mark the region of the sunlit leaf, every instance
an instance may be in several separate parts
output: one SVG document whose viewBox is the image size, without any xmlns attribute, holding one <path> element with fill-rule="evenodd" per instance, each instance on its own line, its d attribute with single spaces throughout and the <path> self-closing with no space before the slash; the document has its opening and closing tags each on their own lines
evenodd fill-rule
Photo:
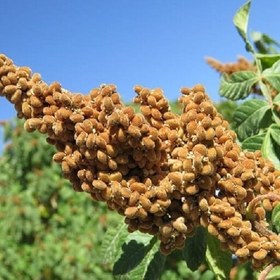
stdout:
<svg viewBox="0 0 280 280">
<path fill-rule="evenodd" d="M 278 91 L 280 91 L 280 60 L 279 60 L 275 62 L 271 68 L 267 68 L 267 69 L 263 71 L 262 75 L 264 79 L 268 81 L 272 87 Z"/>
<path fill-rule="evenodd" d="M 250 151 L 262 150 L 261 149 L 266 133 L 261 133 L 263 134 L 255 135 L 254 135 L 248 138 L 243 141 L 241 146 L 244 150 L 246 149 Z"/>
<path fill-rule="evenodd" d="M 265 125 L 269 126 L 271 119 L 271 111 L 269 106 L 266 101 L 256 99 L 246 101 L 238 107 L 235 111 L 233 115 L 234 126 L 240 141 L 244 141 L 245 139 L 258 133 Z"/>
<path fill-rule="evenodd" d="M 232 73 L 234 74 L 230 75 L 225 74 L 222 76 L 219 90 L 220 94 L 225 97 L 232 100 L 237 100 L 246 98 L 251 92 L 251 89 L 254 84 L 258 81 L 258 78 L 255 72 L 249 71 L 239 71 L 241 72 Z"/>
<path fill-rule="evenodd" d="M 238 32 L 244 41 L 246 46 L 246 50 L 252 52 L 253 54 L 254 50 L 253 47 L 249 41 L 248 39 L 247 32 L 249 16 L 250 7 L 251 5 L 251 1 L 249 0 L 239 9 L 235 15 L 233 20 L 234 24 L 237 29 Z"/>
<path fill-rule="evenodd" d="M 102 244 L 101 247 L 101 251 L 102 263 L 105 264 L 113 264 L 118 254 L 121 249 L 121 247 L 125 241 L 125 240 L 129 234 L 129 233 L 126 228 L 127 227 L 125 223 L 121 223 L 118 227 L 109 227 L 103 238 Z"/>
</svg>

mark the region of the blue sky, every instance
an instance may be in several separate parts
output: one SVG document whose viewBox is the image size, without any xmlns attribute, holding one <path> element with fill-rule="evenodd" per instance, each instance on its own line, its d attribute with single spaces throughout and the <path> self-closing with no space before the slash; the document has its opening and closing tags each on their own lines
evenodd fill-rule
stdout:
<svg viewBox="0 0 280 280">
<path fill-rule="evenodd" d="M 168 0 L 143 0 L 139 1 L 117 0 L 94 0 L 72 1 L 68 0 L 30 1 L 16 0 L 12 1 L 1 1 L 0 18 L 0 31 L 1 37 L 0 52 L 9 56 L 18 65 L 25 65 L 40 73 L 46 82 L 58 81 L 66 88 L 74 92 L 88 93 L 90 89 L 98 86 L 102 83 L 115 83 L 124 101 L 131 101 L 134 95 L 133 86 L 138 83 L 148 87 L 162 87 L 168 99 L 175 100 L 179 97 L 179 89 L 184 86 L 192 86 L 198 83 L 204 84 L 208 93 L 215 101 L 219 100 L 218 91 L 219 77 L 204 61 L 205 56 L 212 56 L 223 61 L 234 61 L 237 55 L 247 55 L 244 46 L 233 25 L 232 18 L 236 11 L 244 2 L 243 0 L 227 1 L 218 0 L 206 1 Z M 267 33 L 276 39 L 280 39 L 278 19 L 280 8 L 280 1 L 255 0 L 252 4 L 249 27 L 250 31 L 257 30 Z M 16 115 L 13 109 L 4 99 L 0 97 L 0 120 L 7 120 Z"/>
</svg>

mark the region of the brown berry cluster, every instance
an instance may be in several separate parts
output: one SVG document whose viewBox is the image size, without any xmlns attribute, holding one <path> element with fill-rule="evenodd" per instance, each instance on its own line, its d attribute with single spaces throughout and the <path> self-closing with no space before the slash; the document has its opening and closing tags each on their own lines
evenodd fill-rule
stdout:
<svg viewBox="0 0 280 280">
<path fill-rule="evenodd" d="M 32 74 L 29 68 L 15 66 L 11 60 L 4 55 L 0 55 L 0 95 L 5 97 L 15 105 L 19 118 L 26 118 L 25 129 L 30 132 L 36 130 L 47 135 L 47 141 L 58 149 L 52 158 L 61 165 L 64 176 L 70 180 L 75 190 L 88 192 L 93 199 L 106 202 L 109 208 L 125 216 L 125 220 L 131 232 L 136 230 L 158 236 L 161 242 L 161 251 L 166 254 L 177 248 L 183 248 L 186 237 L 192 234 L 197 226 L 203 226 L 242 261 L 251 260 L 255 267 L 260 267 L 274 260 L 280 262 L 280 238 L 274 233 L 268 230 L 265 217 L 266 211 L 271 211 L 278 201 L 272 195 L 279 195 L 280 185 L 280 174 L 269 161 L 262 158 L 260 152 L 255 153 L 242 151 L 236 142 L 236 135 L 212 104 L 201 85 L 190 88 L 183 88 L 180 100 L 183 108 L 182 114 L 178 115 L 172 112 L 168 102 L 159 88 L 151 90 L 140 86 L 135 87 L 136 97 L 134 101 L 140 104 L 141 113 L 135 113 L 133 109 L 122 103 L 114 85 L 103 85 L 93 90 L 87 95 L 73 94 L 65 90 L 57 83 L 49 85 L 42 81 L 39 74 Z M 264 200 L 255 200 L 260 196 L 265 196 Z M 248 217 L 248 207 L 251 213 Z"/>
<path fill-rule="evenodd" d="M 223 63 L 213 58 L 209 57 L 207 59 L 206 57 L 206 62 L 214 69 L 221 74 L 228 74 L 230 75 L 236 72 L 243 71 L 256 71 L 256 68 L 254 64 L 243 57 L 238 57 L 237 61 L 236 62 L 228 63 Z"/>
</svg>

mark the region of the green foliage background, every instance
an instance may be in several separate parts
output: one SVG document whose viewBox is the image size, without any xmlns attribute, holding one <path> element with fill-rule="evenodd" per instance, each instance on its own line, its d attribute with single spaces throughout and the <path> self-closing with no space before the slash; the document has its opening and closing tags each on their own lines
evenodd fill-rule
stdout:
<svg viewBox="0 0 280 280">
<path fill-rule="evenodd" d="M 108 211 L 105 205 L 94 202 L 84 193 L 75 193 L 68 182 L 62 178 L 59 166 L 52 162 L 53 148 L 48 145 L 43 137 L 38 133 L 29 134 L 24 132 L 22 122 L 8 123 L 5 127 L 5 134 L 7 145 L 3 155 L 0 160 L 0 279 L 108 279 L 112 279 L 109 267 L 104 267 L 100 261 L 100 245 L 108 224 L 115 226 L 123 220 L 113 212 Z"/>
</svg>

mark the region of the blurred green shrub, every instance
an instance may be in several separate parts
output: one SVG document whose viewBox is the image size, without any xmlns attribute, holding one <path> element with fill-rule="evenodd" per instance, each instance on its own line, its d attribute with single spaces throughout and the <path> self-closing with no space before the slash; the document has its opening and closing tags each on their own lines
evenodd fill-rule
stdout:
<svg viewBox="0 0 280 280">
<path fill-rule="evenodd" d="M 109 267 L 104 267 L 100 261 L 100 245 L 108 224 L 115 226 L 122 218 L 116 214 L 107 210 L 106 206 L 92 201 L 89 196 L 84 193 L 75 193 L 68 182 L 62 178 L 59 166 L 52 162 L 53 148 L 48 145 L 43 137 L 38 133 L 29 134 L 25 132 L 21 121 L 5 124 L 5 133 L 6 147 L 0 160 L 0 279 L 47 279 L 112 279 Z"/>
</svg>

